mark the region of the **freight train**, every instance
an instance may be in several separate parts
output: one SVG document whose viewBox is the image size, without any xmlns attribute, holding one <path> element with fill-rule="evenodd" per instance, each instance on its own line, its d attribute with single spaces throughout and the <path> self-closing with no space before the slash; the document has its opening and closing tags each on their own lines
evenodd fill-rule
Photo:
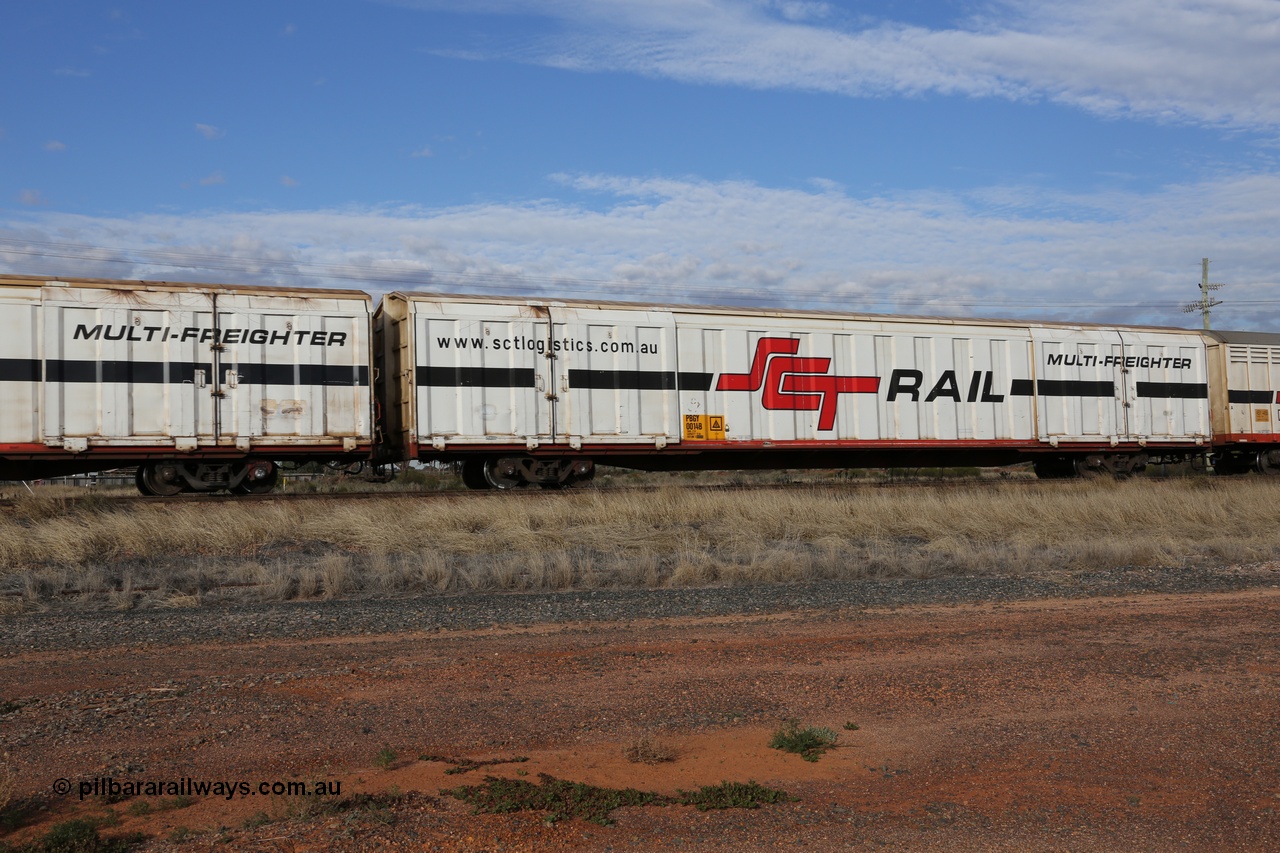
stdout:
<svg viewBox="0 0 1280 853">
<path fill-rule="evenodd" d="M 386 466 L 418 460 L 458 463 L 470 488 L 562 487 L 591 478 L 598 463 L 645 470 L 1006 465 L 1030 461 L 1040 478 L 1133 474 L 1150 464 L 1207 457 L 1218 473 L 1280 472 L 1280 334 L 611 302 L 393 292 L 377 301 L 363 291 L 0 276 L 0 479 L 29 479 L 136 465 L 138 489 L 151 496 L 223 490 L 251 494 L 271 491 L 283 464 L 313 462 Z"/>
</svg>

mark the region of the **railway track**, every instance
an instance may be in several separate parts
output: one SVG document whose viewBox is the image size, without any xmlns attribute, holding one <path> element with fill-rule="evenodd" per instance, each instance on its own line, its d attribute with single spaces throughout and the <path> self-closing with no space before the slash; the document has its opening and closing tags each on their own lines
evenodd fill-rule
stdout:
<svg viewBox="0 0 1280 853">
<path fill-rule="evenodd" d="M 588 493 L 621 495 L 650 493 L 673 488 L 684 491 L 709 493 L 818 491 L 836 494 L 861 490 L 916 489 L 946 490 L 979 487 L 1002 488 L 1025 488 L 1035 485 L 1052 488 L 1079 481 L 1071 479 L 1040 480 L 1034 477 L 1012 476 L 1003 478 L 990 477 L 900 478 L 895 479 L 773 483 L 721 483 L 613 485 L 607 486 L 584 485 L 558 490 L 524 487 L 502 491 L 457 489 L 423 490 L 400 490 L 384 489 L 302 492 L 277 491 L 263 495 L 185 493 L 173 496 L 147 496 L 132 494 L 41 495 L 36 493 L 0 498 L 0 512 L 12 513 L 25 502 L 38 497 L 64 505 L 69 510 L 90 506 L 106 508 L 146 506 L 245 504 L 274 504 L 298 501 L 438 500 L 453 501 L 495 499 L 509 500 L 552 499 L 556 496 Z M 1174 479 L 1175 475 L 1150 474 L 1147 479 Z"/>
</svg>

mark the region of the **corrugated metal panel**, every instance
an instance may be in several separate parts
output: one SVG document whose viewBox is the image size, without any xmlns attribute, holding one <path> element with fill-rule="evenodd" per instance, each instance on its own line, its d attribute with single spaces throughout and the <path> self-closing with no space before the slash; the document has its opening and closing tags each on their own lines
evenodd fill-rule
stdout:
<svg viewBox="0 0 1280 853">
<path fill-rule="evenodd" d="M 528 306 L 418 300 L 411 302 L 414 343 L 413 362 L 418 440 L 426 442 L 441 438 L 452 443 L 526 442 L 550 439 L 553 415 L 550 404 L 549 323 L 546 311 Z"/>
<path fill-rule="evenodd" d="M 673 440 L 679 435 L 674 324 L 671 315 L 660 312 L 446 301 L 419 298 L 407 300 L 413 314 L 417 430 L 419 440 L 425 443 L 556 442 L 572 445 L 601 440 L 619 444 Z"/>
<path fill-rule="evenodd" d="M 677 365 L 675 323 L 671 313 L 655 310 L 625 310 L 551 307 L 550 312 L 554 353 L 554 430 L 558 441 L 569 442 L 606 440 L 616 443 L 671 441 L 678 439 L 680 426 L 677 393 Z"/>
<path fill-rule="evenodd" d="M 1226 432 L 1231 434 L 1270 436 L 1280 432 L 1277 422 L 1280 416 L 1280 336 L 1274 336 L 1277 343 L 1270 345 L 1261 341 L 1248 344 L 1228 344 L 1218 350 L 1224 351 L 1226 390 L 1224 402 L 1226 407 Z"/>
<path fill-rule="evenodd" d="M 1056 329 L 1032 328 L 1036 351 L 1039 432 L 1043 441 L 1068 442 L 1196 441 L 1210 435 L 1207 366 L 1203 341 L 1197 334 L 1087 329 L 1066 332 Z"/>
<path fill-rule="evenodd" d="M 358 292 L 290 289 L 158 286 L 134 287 L 125 282 L 83 284 L 51 282 L 39 289 L 0 283 L 0 298 L 11 300 L 15 294 L 39 293 L 39 303 L 28 297 L 24 330 L 7 345 L 30 353 L 36 364 L 26 382 L 34 396 L 38 437 L 8 422 L 0 425 L 4 443 L 42 442 L 45 446 L 79 450 L 96 447 L 196 448 L 227 445 L 241 450 L 369 443 L 372 439 L 371 374 L 369 360 L 369 296 Z"/>
<path fill-rule="evenodd" d="M 821 316 L 800 312 L 668 308 L 644 305 L 453 299 L 421 294 L 394 295 L 421 315 L 415 322 L 416 372 L 431 371 L 442 379 L 431 400 L 415 407 L 420 442 L 438 444 L 526 441 L 574 446 L 644 442 L 782 447 L 790 444 L 998 442 L 1005 446 L 1049 443 L 1200 442 L 1208 435 L 1207 383 L 1203 339 L 1194 332 L 1053 325 L 944 322 L 882 317 Z"/>
<path fill-rule="evenodd" d="M 40 377 L 42 372 L 40 348 L 40 289 L 36 286 L 0 287 L 0 390 L 5 404 L 0 407 L 0 444 L 34 444 L 41 440 L 41 420 Z"/>
<path fill-rule="evenodd" d="M 1033 440 L 1030 398 L 1015 398 L 1008 392 L 1015 376 L 1030 376 L 1026 330 L 1011 329 L 993 336 L 990 328 L 932 327 L 923 323 L 863 324 L 850 321 L 810 322 L 803 326 L 782 318 L 677 316 L 681 374 L 698 371 L 717 377 L 714 384 L 703 390 L 684 390 L 681 396 L 682 412 L 724 417 L 726 441 L 812 442 L 861 441 Z"/>
<path fill-rule="evenodd" d="M 1211 434 L 1207 360 L 1203 339 L 1196 334 L 1174 335 L 1156 332 L 1124 331 L 1121 335 L 1124 345 L 1124 363 L 1120 368 L 1127 413 L 1127 435 L 1132 438 L 1153 441 L 1182 441 L 1192 438 L 1208 438 Z"/>
</svg>

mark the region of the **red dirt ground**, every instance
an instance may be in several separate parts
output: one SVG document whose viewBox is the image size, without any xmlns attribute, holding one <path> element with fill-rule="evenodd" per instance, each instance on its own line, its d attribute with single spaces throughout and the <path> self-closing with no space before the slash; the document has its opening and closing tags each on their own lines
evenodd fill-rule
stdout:
<svg viewBox="0 0 1280 853">
<path fill-rule="evenodd" d="M 59 820 L 107 813 L 101 798 L 77 798 L 79 783 L 109 776 L 118 781 L 316 781 L 341 782 L 341 795 L 391 792 L 374 803 L 338 811 L 316 810 L 314 800 L 274 796 L 198 797 L 189 806 L 161 797 L 128 798 L 109 807 L 119 820 L 102 834 L 145 832 L 149 849 L 350 850 L 766 850 L 788 845 L 817 850 L 1280 850 L 1280 588 L 1229 593 L 925 607 L 874 611 L 550 626 L 514 629 L 7 655 L 0 660 L 1 699 L 21 705 L 0 718 L 0 730 L 18 776 L 17 796 L 39 798 L 9 843 L 35 838 Z M 577 782 L 666 793 L 729 781 L 755 781 L 800 799 L 750 810 L 700 812 L 686 806 L 620 808 L 609 827 L 574 819 L 551 824 L 541 812 L 480 816 L 441 789 L 480 783 L 486 774 L 534 781 L 542 773 Z M 788 718 L 838 732 L 839 746 L 814 763 L 767 747 L 771 734 Z M 629 762 L 623 755 L 642 735 L 673 751 L 674 760 L 652 765 Z M 452 764 L 419 758 L 526 759 L 447 776 Z M 72 794 L 54 797 L 50 788 L 59 777 L 72 781 Z"/>
</svg>

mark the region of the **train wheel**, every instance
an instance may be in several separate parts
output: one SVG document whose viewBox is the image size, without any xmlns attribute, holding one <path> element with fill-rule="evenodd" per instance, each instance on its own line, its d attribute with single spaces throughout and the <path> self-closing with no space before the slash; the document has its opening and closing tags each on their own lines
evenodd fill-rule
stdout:
<svg viewBox="0 0 1280 853">
<path fill-rule="evenodd" d="M 141 466 L 135 471 L 135 484 L 140 493 L 147 496 L 156 496 L 149 488 L 143 475 L 143 467 Z"/>
<path fill-rule="evenodd" d="M 462 464 L 461 477 L 465 487 L 474 490 L 486 490 L 492 488 L 485 475 L 485 461 L 480 459 L 467 459 Z"/>
<path fill-rule="evenodd" d="M 591 460 L 577 460 L 564 478 L 560 480 L 549 480 L 539 481 L 538 485 L 542 488 L 548 490 L 558 490 L 575 487 L 580 484 L 589 483 L 595 477 L 595 467 Z"/>
<path fill-rule="evenodd" d="M 263 463 L 255 463 L 258 469 L 259 476 L 253 479 L 247 478 L 234 488 L 235 493 L 249 495 L 261 495 L 270 493 L 279 482 L 279 467 L 270 463 L 265 463 L 268 467 L 265 473 L 262 472 Z"/>
<path fill-rule="evenodd" d="M 485 460 L 483 467 L 483 472 L 486 482 L 493 488 L 503 490 L 514 489 L 524 484 L 525 480 L 520 469 L 520 459 L 512 457 L 498 457 Z"/>
<path fill-rule="evenodd" d="M 176 495 L 184 491 L 184 483 L 174 463 L 149 463 L 139 467 L 136 478 L 139 488 L 144 494 L 167 497 Z"/>
<path fill-rule="evenodd" d="M 1074 468 L 1077 476 L 1086 479 L 1097 478 L 1108 472 L 1102 457 L 1095 455 L 1083 457 L 1077 457 L 1074 461 Z"/>
<path fill-rule="evenodd" d="M 1267 475 L 1271 475 L 1280 474 L 1280 451 L 1272 450 L 1259 452 L 1255 466 L 1258 472 Z"/>
</svg>

